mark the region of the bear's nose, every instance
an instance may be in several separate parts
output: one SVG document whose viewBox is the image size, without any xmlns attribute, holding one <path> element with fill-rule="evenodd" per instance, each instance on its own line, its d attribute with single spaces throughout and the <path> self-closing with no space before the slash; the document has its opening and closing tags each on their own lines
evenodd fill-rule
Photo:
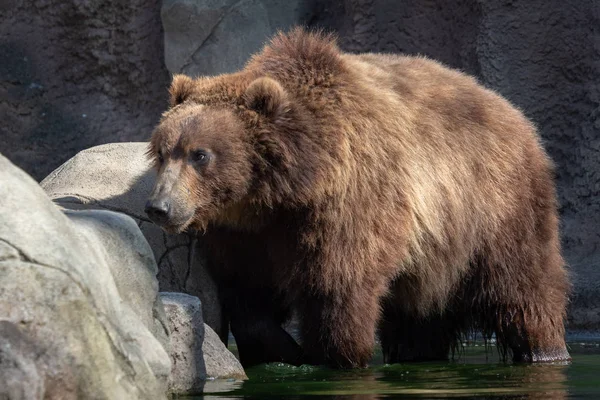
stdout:
<svg viewBox="0 0 600 400">
<path fill-rule="evenodd" d="M 145 206 L 145 211 L 150 219 L 157 224 L 161 225 L 167 222 L 169 214 L 170 206 L 169 202 L 165 200 L 160 199 L 156 200 L 148 200 Z"/>
</svg>

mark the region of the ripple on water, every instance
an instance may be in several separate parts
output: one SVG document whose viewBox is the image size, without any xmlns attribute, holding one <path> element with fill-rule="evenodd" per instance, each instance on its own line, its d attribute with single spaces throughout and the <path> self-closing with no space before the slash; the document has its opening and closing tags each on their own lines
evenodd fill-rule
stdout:
<svg viewBox="0 0 600 400">
<path fill-rule="evenodd" d="M 600 341 L 568 343 L 574 361 L 570 364 L 516 365 L 500 363 L 494 349 L 485 351 L 483 346 L 468 346 L 456 361 L 381 365 L 376 355 L 372 368 L 344 371 L 305 365 L 298 367 L 280 363 L 273 363 L 252 368 L 247 371 L 249 381 L 212 381 L 206 384 L 204 396 L 197 396 L 192 399 L 274 399 L 278 398 L 301 399 L 315 399 L 319 398 L 338 399 L 474 398 L 479 399 L 565 399 L 569 398 L 588 399 L 600 399 Z"/>
</svg>

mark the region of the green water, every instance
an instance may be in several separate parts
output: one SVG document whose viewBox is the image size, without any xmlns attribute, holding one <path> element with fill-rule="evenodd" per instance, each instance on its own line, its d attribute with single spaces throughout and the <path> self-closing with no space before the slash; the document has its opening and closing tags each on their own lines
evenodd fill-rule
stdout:
<svg viewBox="0 0 600 400">
<path fill-rule="evenodd" d="M 274 399 L 283 397 L 293 399 L 368 399 L 447 398 L 512 399 L 532 398 L 537 399 L 600 399 L 600 341 L 569 342 L 570 351 L 573 358 L 571 364 L 516 365 L 501 363 L 494 348 L 485 350 L 482 345 L 466 347 L 458 359 L 450 362 L 414 363 L 383 365 L 377 355 L 370 368 L 361 370 L 341 371 L 309 366 L 295 367 L 283 364 L 269 364 L 247 370 L 249 380 L 243 382 L 235 381 L 207 381 L 204 396 L 188 397 L 186 399 Z"/>
</svg>

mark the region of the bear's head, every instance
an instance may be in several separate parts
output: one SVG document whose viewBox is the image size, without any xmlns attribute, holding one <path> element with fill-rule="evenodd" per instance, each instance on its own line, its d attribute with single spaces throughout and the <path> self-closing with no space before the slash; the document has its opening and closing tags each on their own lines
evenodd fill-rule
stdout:
<svg viewBox="0 0 600 400">
<path fill-rule="evenodd" d="M 304 156 L 298 152 L 298 145 L 310 151 L 312 145 L 298 143 L 309 129 L 290 102 L 287 93 L 278 81 L 264 76 L 233 84 L 214 78 L 193 80 L 181 75 L 175 77 L 171 87 L 171 107 L 163 116 L 150 141 L 148 155 L 153 160 L 158 173 L 156 183 L 146 206 L 146 212 L 151 220 L 170 232 L 181 232 L 188 228 L 204 230 L 209 223 L 233 223 L 263 206 L 270 207 L 288 193 L 297 193 L 303 183 L 311 181 L 311 167 L 297 168 Z"/>
</svg>

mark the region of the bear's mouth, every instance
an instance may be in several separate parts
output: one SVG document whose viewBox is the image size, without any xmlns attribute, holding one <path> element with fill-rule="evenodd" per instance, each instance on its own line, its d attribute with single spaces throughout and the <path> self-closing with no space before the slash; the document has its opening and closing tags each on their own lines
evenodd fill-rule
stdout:
<svg viewBox="0 0 600 400">
<path fill-rule="evenodd" d="M 179 234 L 184 232 L 185 228 L 181 225 L 165 225 L 161 226 L 162 231 L 163 229 L 166 233 L 173 234 Z"/>
<path fill-rule="evenodd" d="M 161 229 L 170 234 L 179 234 L 185 232 L 189 226 L 190 226 L 193 221 L 192 217 L 188 218 L 184 223 L 176 223 L 168 222 L 164 224 L 160 225 Z"/>
<path fill-rule="evenodd" d="M 189 212 L 182 215 L 184 213 L 177 213 L 162 221 L 152 220 L 152 222 L 160 227 L 164 231 L 169 234 L 180 234 L 186 232 L 190 233 L 191 231 L 205 232 L 208 226 L 208 220 L 205 209 L 201 208 L 196 208 L 193 212 Z"/>
<path fill-rule="evenodd" d="M 191 225 L 194 220 L 194 213 L 190 213 L 185 215 L 172 215 L 168 218 L 159 219 L 150 217 L 151 221 L 158 226 L 164 231 L 170 234 L 179 234 L 185 231 Z"/>
</svg>

